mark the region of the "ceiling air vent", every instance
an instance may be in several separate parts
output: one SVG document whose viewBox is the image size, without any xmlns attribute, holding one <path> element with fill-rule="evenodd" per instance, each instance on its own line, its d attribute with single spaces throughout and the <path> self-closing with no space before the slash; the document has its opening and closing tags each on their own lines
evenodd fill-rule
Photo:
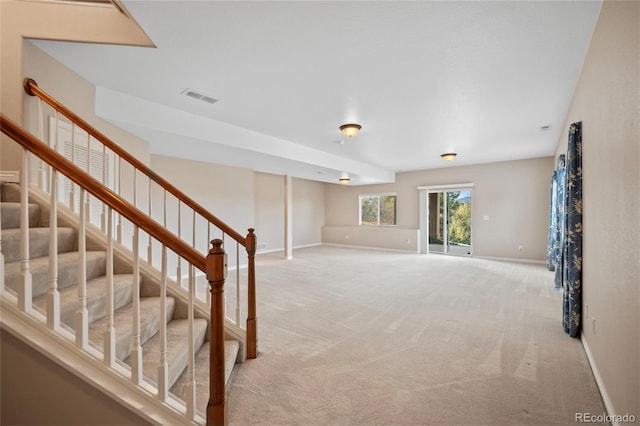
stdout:
<svg viewBox="0 0 640 426">
<path fill-rule="evenodd" d="M 202 94 L 191 89 L 188 88 L 180 92 L 184 95 L 207 103 L 212 104 L 216 103 L 218 100 L 210 96 Z"/>
</svg>

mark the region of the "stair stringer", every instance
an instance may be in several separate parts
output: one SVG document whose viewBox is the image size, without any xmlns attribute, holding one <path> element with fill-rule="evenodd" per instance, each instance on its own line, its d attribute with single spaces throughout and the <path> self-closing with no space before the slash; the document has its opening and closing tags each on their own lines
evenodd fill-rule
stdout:
<svg viewBox="0 0 640 426">
<path fill-rule="evenodd" d="M 204 419 L 197 415 L 194 420 L 188 421 L 186 417 L 186 408 L 170 395 L 165 402 L 160 401 L 155 394 L 155 388 L 145 383 L 141 386 L 134 385 L 131 381 L 131 372 L 117 363 L 113 369 L 108 367 L 102 362 L 103 354 L 90 347 L 82 351 L 75 344 L 74 335 L 63 328 L 53 331 L 47 327 L 45 317 L 34 309 L 26 315 L 17 306 L 17 299 L 5 291 L 0 298 L 0 326 L 7 331 L 54 362 L 91 385 L 113 400 L 154 424 L 180 424 L 197 425 L 203 424 Z"/>
<path fill-rule="evenodd" d="M 118 363 L 111 369 L 102 363 L 103 354 L 92 348 L 81 350 L 76 346 L 74 335 L 63 326 L 54 331 L 47 327 L 45 316 L 33 309 L 27 315 L 17 307 L 17 298 L 0 286 L 0 295 L 2 310 L 0 314 L 0 327 L 13 335 L 71 373 L 102 392 L 108 397 L 157 424 L 202 424 L 205 420 L 199 413 L 189 422 L 186 417 L 187 413 L 184 404 L 170 394 L 167 400 L 163 402 L 157 398 L 155 387 L 146 382 L 137 387 L 131 380 L 130 370 L 123 364 Z M 226 319 L 225 324 L 225 338 L 238 341 L 240 347 L 235 363 L 246 360 L 246 331 Z M 141 293 L 146 292 L 155 287 L 159 292 L 161 273 L 145 261 L 140 261 L 140 272 L 142 283 Z M 114 263 L 114 271 L 118 273 L 131 273 L 132 269 L 130 263 L 132 251 L 114 241 L 113 247 Z M 33 185 L 29 185 L 29 202 L 40 205 L 42 218 L 48 226 L 50 195 Z M 87 250 L 106 250 L 107 244 L 106 235 L 96 226 L 88 224 L 86 230 Z M 72 228 L 78 231 L 78 218 L 76 213 L 65 205 L 58 203 L 58 225 Z M 184 308 L 188 303 L 188 292 L 173 280 L 167 278 L 167 295 L 175 298 Z M 209 308 L 204 301 L 197 299 L 194 304 L 195 317 L 209 320 Z M 186 307 L 181 310 L 186 314 Z"/>
</svg>

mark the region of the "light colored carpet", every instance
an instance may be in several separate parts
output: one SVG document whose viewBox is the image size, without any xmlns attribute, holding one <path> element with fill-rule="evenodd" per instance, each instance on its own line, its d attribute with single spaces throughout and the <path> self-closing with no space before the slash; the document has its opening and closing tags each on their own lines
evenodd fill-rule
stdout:
<svg viewBox="0 0 640 426">
<path fill-rule="evenodd" d="M 536 425 L 575 424 L 575 413 L 603 414 L 605 409 L 579 339 L 571 339 L 561 329 L 561 295 L 553 290 L 553 275 L 542 266 L 468 258 L 373 251 L 327 246 L 295 250 L 293 260 L 284 260 L 281 253 L 257 256 L 259 358 L 238 366 L 228 394 L 230 424 L 241 425 L 496 425 Z"/>
</svg>

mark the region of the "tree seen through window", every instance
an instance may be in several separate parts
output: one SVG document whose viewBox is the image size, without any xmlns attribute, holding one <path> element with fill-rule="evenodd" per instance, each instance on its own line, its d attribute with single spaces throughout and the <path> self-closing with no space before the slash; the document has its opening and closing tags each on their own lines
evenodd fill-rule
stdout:
<svg viewBox="0 0 640 426">
<path fill-rule="evenodd" d="M 388 195 L 360 195 L 360 225 L 373 226 L 385 226 L 396 225 L 396 195 L 386 194 Z"/>
</svg>

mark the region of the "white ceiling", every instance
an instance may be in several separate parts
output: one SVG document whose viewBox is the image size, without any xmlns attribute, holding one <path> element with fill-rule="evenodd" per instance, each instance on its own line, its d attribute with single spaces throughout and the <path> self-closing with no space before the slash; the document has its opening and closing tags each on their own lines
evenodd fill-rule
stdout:
<svg viewBox="0 0 640 426">
<path fill-rule="evenodd" d="M 157 49 L 45 41 L 36 41 L 37 45 L 97 86 L 96 113 L 149 141 L 152 153 L 252 168 L 256 170 L 336 183 L 342 172 L 350 173 L 353 185 L 394 181 L 395 172 L 553 155 L 577 81 L 602 1 L 190 1 L 180 0 L 156 1 L 124 0 L 124 4 L 156 45 Z M 337 127 L 350 121 L 362 124 L 362 132 L 351 140 L 343 136 Z M 213 105 L 180 94 L 188 88 L 219 100 Z M 452 150 L 459 154 L 453 163 L 444 163 L 438 155 Z M 551 125 L 549 131 L 540 131 L 542 125 Z"/>
</svg>

